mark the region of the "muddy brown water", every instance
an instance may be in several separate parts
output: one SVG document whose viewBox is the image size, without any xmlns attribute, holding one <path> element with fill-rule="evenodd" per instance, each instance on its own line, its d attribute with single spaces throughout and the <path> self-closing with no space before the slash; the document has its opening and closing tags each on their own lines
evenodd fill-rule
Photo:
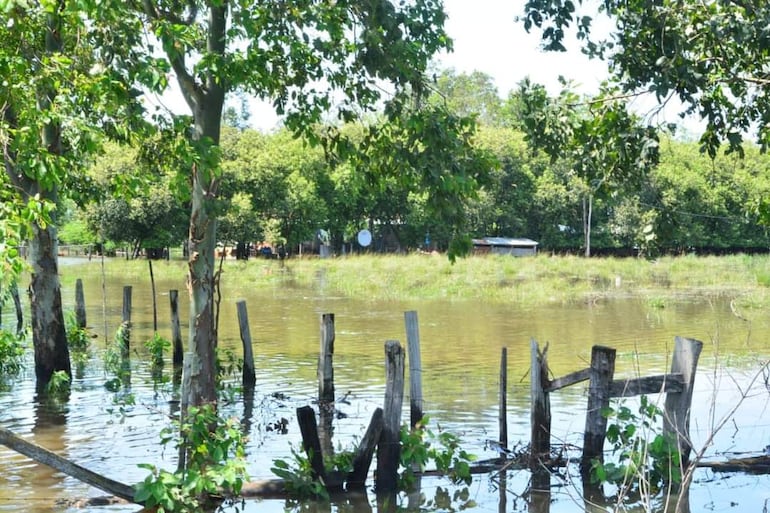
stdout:
<svg viewBox="0 0 770 513">
<path fill-rule="evenodd" d="M 675 335 L 703 340 L 705 345 L 697 375 L 691 427 L 695 449 L 705 446 L 707 458 L 760 454 L 770 442 L 769 377 L 757 372 L 770 355 L 770 315 L 756 311 L 737 312 L 728 299 L 709 302 L 667 302 L 662 309 L 641 298 L 572 305 L 550 305 L 523 309 L 481 302 L 384 302 L 353 300 L 290 286 L 262 291 L 239 281 L 223 291 L 220 342 L 240 354 L 235 301 L 247 299 L 258 379 L 254 408 L 246 408 L 239 394 L 226 395 L 223 411 L 249 421 L 249 470 L 251 479 L 271 478 L 270 467 L 274 459 L 288 459 L 301 438 L 293 417 L 296 407 L 311 404 L 317 391 L 316 368 L 319 340 L 319 316 L 327 311 L 336 315 L 335 378 L 337 397 L 347 395 L 334 426 L 335 445 L 346 447 L 361 437 L 373 410 L 382 404 L 384 388 L 384 340 L 405 340 L 403 311 L 417 310 L 420 322 L 425 406 L 433 430 L 449 430 L 461 436 L 463 447 L 481 458 L 495 457 L 485 441 L 497 438 L 499 360 L 502 347 L 508 347 L 508 435 L 511 445 L 526 444 L 529 434 L 529 340 L 549 343 L 549 364 L 557 377 L 586 366 L 594 343 L 618 348 L 617 377 L 666 372 Z M 68 403 L 46 406 L 36 402 L 32 366 L 0 394 L 0 425 L 97 472 L 132 485 L 147 476 L 139 462 L 174 467 L 174 451 L 158 445 L 158 435 L 177 405 L 166 364 L 163 383 L 152 379 L 141 343 L 152 335 L 152 306 L 149 280 L 129 280 L 120 271 L 121 262 L 109 262 L 106 282 L 107 304 L 102 305 L 102 285 L 98 273 L 81 271 L 81 265 L 62 265 L 64 309 L 74 309 L 74 279 L 84 275 L 88 321 L 95 336 L 91 358 L 77 374 Z M 529 472 L 510 472 L 502 485 L 497 475 L 477 475 L 470 487 L 454 487 L 442 479 L 423 480 L 422 505 L 445 511 L 463 507 L 471 511 L 575 511 L 583 507 L 580 484 L 567 474 L 553 480 L 551 501 L 544 506 L 525 502 Z M 103 493 L 0 447 L 0 511 L 75 511 L 66 502 Z M 770 500 L 770 481 L 767 477 L 697 471 L 690 495 L 691 511 L 761 511 Z M 131 395 L 107 391 L 102 355 L 105 347 L 105 319 L 110 339 L 120 322 L 123 285 L 133 285 Z M 584 384 L 552 394 L 553 443 L 581 445 L 585 404 Z M 245 511 L 356 511 L 361 508 L 348 504 L 293 504 L 275 499 L 245 502 Z M 169 337 L 168 290 L 179 289 L 184 334 L 188 307 L 183 280 L 157 282 L 160 334 Z M 137 511 L 137 506 L 89 506 L 78 511 Z M 15 324 L 11 311 L 3 311 L 4 326 Z M 274 428 L 283 418 L 289 421 L 286 434 Z M 738 404 L 738 410 L 716 431 L 725 415 Z"/>
</svg>

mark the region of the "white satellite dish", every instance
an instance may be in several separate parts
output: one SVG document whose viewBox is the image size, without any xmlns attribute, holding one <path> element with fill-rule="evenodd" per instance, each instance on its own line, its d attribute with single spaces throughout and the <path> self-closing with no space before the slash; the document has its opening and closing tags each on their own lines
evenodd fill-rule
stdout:
<svg viewBox="0 0 770 513">
<path fill-rule="evenodd" d="M 359 231 L 357 237 L 358 242 L 360 246 L 364 247 L 368 247 L 372 241 L 372 235 L 368 230 L 364 229 Z"/>
</svg>

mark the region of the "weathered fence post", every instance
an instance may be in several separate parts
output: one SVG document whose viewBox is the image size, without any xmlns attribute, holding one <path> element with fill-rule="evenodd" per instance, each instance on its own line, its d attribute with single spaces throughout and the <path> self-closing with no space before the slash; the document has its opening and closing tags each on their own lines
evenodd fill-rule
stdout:
<svg viewBox="0 0 770 513">
<path fill-rule="evenodd" d="M 546 390 L 548 376 L 547 357 L 547 343 L 541 353 L 537 340 L 531 339 L 531 367 L 530 371 L 531 387 L 531 432 L 530 455 L 530 469 L 535 470 L 540 468 L 541 458 L 550 456 L 550 439 L 551 423 L 550 400 L 549 394 Z"/>
<path fill-rule="evenodd" d="M 157 312 L 157 305 L 156 290 L 153 270 L 152 259 L 148 257 L 148 261 L 149 271 L 151 282 L 152 303 L 153 315 L 153 332 L 157 333 L 158 329 Z"/>
<path fill-rule="evenodd" d="M 419 423 L 423 416 L 422 372 L 420 340 L 418 316 L 416 311 L 408 311 L 404 313 L 406 329 L 410 384 L 410 426 L 413 428 Z"/>
<path fill-rule="evenodd" d="M 175 368 L 182 366 L 184 358 L 184 352 L 180 327 L 180 321 L 178 307 L 178 290 L 170 290 L 169 294 L 171 314 L 171 326 L 173 350 L 173 364 Z"/>
<path fill-rule="evenodd" d="M 82 279 L 78 278 L 76 281 L 76 289 L 75 294 L 76 306 L 75 310 L 76 320 L 77 327 L 82 329 L 86 328 L 87 322 L 85 305 L 83 284 Z"/>
<path fill-rule="evenodd" d="M 256 379 L 252 343 L 248 319 L 248 314 L 245 300 L 241 300 L 236 303 L 240 332 L 243 348 L 244 361 L 243 368 L 243 383 L 244 389 L 253 389 L 256 383 Z"/>
<path fill-rule="evenodd" d="M 128 356 L 130 345 L 131 315 L 132 303 L 132 286 L 124 286 L 123 291 L 122 322 L 121 327 L 122 349 L 124 356 Z"/>
<path fill-rule="evenodd" d="M 607 419 L 601 412 L 609 406 L 610 394 L 610 387 L 614 374 L 616 350 L 612 348 L 596 345 L 592 349 L 588 395 L 588 400 L 581 467 L 584 482 L 587 482 L 593 459 L 603 463 L 603 449 L 606 433 Z"/>
<path fill-rule="evenodd" d="M 690 414 L 696 368 L 703 345 L 701 341 L 680 337 L 676 337 L 671 369 L 672 374 L 681 373 L 683 380 L 683 388 L 681 392 L 668 392 L 665 399 L 663 429 L 666 434 L 676 439 L 682 467 L 686 466 L 692 446 L 689 431 Z"/>
<path fill-rule="evenodd" d="M 383 408 L 377 408 L 373 414 L 369 425 L 360 443 L 353 461 L 353 470 L 348 474 L 347 483 L 348 490 L 365 488 L 365 483 L 371 463 L 375 449 L 380 439 L 383 428 Z"/>
<path fill-rule="evenodd" d="M 501 351 L 500 371 L 499 382 L 499 414 L 498 418 L 499 424 L 499 440 L 500 446 L 504 449 L 508 449 L 507 404 L 507 347 L 503 347 Z"/>
<path fill-rule="evenodd" d="M 384 425 L 378 448 L 376 481 L 375 487 L 378 494 L 388 493 L 397 490 L 398 482 L 397 472 L 400 458 L 400 426 L 404 387 L 404 355 L 403 350 L 399 342 L 395 340 L 389 340 L 385 342 L 386 365 L 386 386 L 384 408 Z"/>
<path fill-rule="evenodd" d="M 333 312 L 321 315 L 320 338 L 320 351 L 318 363 L 318 369 L 319 393 L 318 397 L 319 403 L 334 403 L 334 397 L 333 357 L 335 336 L 334 317 Z"/>
<path fill-rule="evenodd" d="M 334 454 L 334 449 L 332 437 L 333 433 L 334 403 L 335 399 L 333 365 L 333 359 L 335 335 L 334 314 L 328 313 L 322 315 L 320 319 L 320 350 L 318 364 L 319 395 L 318 400 L 321 448 L 325 457 L 331 459 Z"/>
</svg>

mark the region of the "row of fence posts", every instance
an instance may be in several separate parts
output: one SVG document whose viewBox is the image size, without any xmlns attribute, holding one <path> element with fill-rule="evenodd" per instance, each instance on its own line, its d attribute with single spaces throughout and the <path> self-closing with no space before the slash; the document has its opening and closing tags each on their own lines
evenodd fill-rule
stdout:
<svg viewBox="0 0 770 513">
<path fill-rule="evenodd" d="M 689 422 L 695 372 L 703 343 L 676 336 L 670 374 L 614 380 L 616 349 L 597 345 L 592 347 L 590 367 L 550 380 L 547 359 L 548 344 L 542 349 L 534 339 L 530 345 L 531 438 L 529 458 L 534 490 L 549 488 L 550 473 L 547 468 L 551 457 L 551 427 L 550 394 L 568 386 L 589 380 L 581 470 L 584 484 L 591 482 L 588 474 L 594 461 L 602 462 L 608 419 L 603 415 L 612 397 L 627 397 L 645 394 L 666 393 L 663 431 L 676 441 L 683 465 L 690 454 Z M 310 455 L 313 470 L 332 492 L 347 483 L 348 490 L 363 487 L 376 448 L 378 457 L 375 487 L 380 492 L 391 492 L 397 489 L 400 442 L 399 438 L 404 392 L 405 354 L 399 340 L 385 341 L 386 387 L 383 408 L 376 408 L 356 455 L 352 472 L 345 476 L 328 474 L 323 464 L 324 458 L 333 455 L 332 431 L 335 397 L 333 362 L 335 335 L 335 317 L 331 312 L 320 316 L 320 351 L 318 361 L 318 396 L 319 424 L 312 408 L 307 406 L 296 409 L 305 451 Z M 419 328 L 417 312 L 409 311 L 404 313 L 410 373 L 410 425 L 413 429 L 423 417 L 422 371 Z M 243 384 L 245 393 L 253 395 L 256 377 L 246 301 L 236 302 L 243 353 Z M 507 348 L 503 347 L 501 353 L 499 383 L 499 445 L 504 450 L 508 450 L 507 399 Z M 169 294 L 174 368 L 182 366 L 183 351 L 178 308 L 178 290 L 171 290 Z M 129 352 L 132 286 L 125 286 L 123 290 L 122 328 L 123 350 Z M 76 281 L 76 318 L 79 326 L 85 327 L 86 319 L 82 281 Z"/>
</svg>

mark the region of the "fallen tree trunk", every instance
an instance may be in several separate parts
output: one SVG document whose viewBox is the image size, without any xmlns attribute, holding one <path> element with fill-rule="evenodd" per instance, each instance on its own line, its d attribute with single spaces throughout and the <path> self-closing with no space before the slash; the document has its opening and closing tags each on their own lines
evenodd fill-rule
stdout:
<svg viewBox="0 0 770 513">
<path fill-rule="evenodd" d="M 0 443 L 15 451 L 27 456 L 37 462 L 45 465 L 122 499 L 133 503 L 142 504 L 134 499 L 134 488 L 96 473 L 72 462 L 42 447 L 27 441 L 4 428 L 0 428 Z"/>
</svg>

